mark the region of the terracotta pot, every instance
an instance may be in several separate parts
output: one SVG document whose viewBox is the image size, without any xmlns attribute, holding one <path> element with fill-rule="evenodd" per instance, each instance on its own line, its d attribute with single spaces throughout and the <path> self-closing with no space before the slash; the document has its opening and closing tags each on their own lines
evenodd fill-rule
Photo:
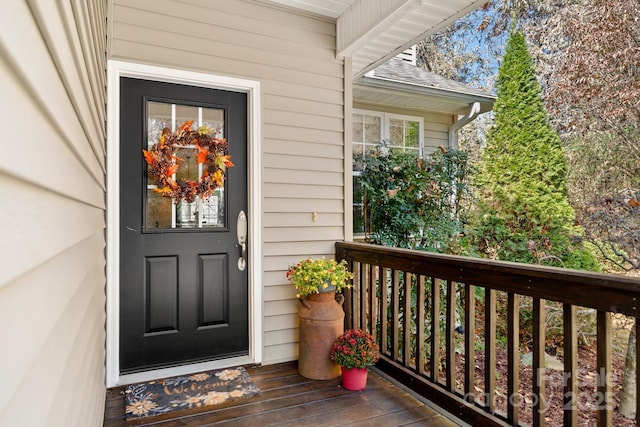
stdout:
<svg viewBox="0 0 640 427">
<path fill-rule="evenodd" d="M 299 348 L 298 371 L 302 376 L 311 379 L 325 380 L 335 378 L 340 375 L 340 366 L 330 360 L 330 353 L 333 343 L 344 331 L 344 312 L 342 308 L 344 298 L 340 293 L 338 302 L 334 291 L 308 295 L 300 300 L 302 305 L 299 310 Z"/>
<path fill-rule="evenodd" d="M 341 365 L 342 379 L 342 385 L 345 389 L 354 391 L 358 391 L 364 389 L 366 385 L 368 373 L 368 368 L 347 368 Z"/>
</svg>

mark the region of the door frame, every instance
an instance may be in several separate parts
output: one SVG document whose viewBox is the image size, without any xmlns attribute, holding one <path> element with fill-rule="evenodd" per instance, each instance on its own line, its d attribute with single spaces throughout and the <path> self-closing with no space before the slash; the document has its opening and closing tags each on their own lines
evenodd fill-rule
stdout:
<svg viewBox="0 0 640 427">
<path fill-rule="evenodd" d="M 110 387 L 178 375 L 251 363 L 261 364 L 263 355 L 263 325 L 261 271 L 261 250 L 262 242 L 260 185 L 261 181 L 261 155 L 260 82 L 251 80 L 115 60 L 109 60 L 107 72 L 107 159 L 106 180 L 107 184 L 106 279 L 106 387 Z M 249 355 L 245 356 L 191 364 L 177 367 L 151 370 L 133 374 L 121 375 L 119 364 L 120 339 L 119 334 L 119 274 L 120 270 L 119 259 L 120 246 L 119 235 L 120 222 L 119 217 L 119 149 L 120 77 L 126 77 L 247 93 L 247 117 L 248 229 L 249 233 L 248 272 Z"/>
</svg>

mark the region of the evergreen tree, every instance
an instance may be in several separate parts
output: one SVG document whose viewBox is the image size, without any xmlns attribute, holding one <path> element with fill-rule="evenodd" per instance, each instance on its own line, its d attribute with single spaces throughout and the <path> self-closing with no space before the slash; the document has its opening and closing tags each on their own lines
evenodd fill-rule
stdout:
<svg viewBox="0 0 640 427">
<path fill-rule="evenodd" d="M 551 127 L 541 96 L 541 89 L 536 79 L 534 65 L 526 45 L 524 35 L 512 25 L 496 84 L 497 99 L 494 105 L 495 123 L 488 131 L 476 182 L 479 192 L 480 200 L 471 232 L 473 239 L 491 258 L 530 263 L 542 263 L 568 267 L 595 269 L 595 263 L 589 253 L 573 250 L 570 237 L 578 231 L 574 224 L 575 214 L 567 198 L 566 172 L 567 166 L 561 141 L 558 135 Z"/>
</svg>

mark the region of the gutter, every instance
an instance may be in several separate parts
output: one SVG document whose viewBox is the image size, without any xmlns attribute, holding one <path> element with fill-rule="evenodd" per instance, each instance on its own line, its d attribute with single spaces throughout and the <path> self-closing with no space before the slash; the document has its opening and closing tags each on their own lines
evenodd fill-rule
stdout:
<svg viewBox="0 0 640 427">
<path fill-rule="evenodd" d="M 457 131 L 467 124 L 475 119 L 478 115 L 480 111 L 480 102 L 474 102 L 471 107 L 470 111 L 464 116 L 454 123 L 450 128 L 448 132 L 448 137 L 449 147 L 454 149 L 458 149 L 458 136 Z"/>
</svg>

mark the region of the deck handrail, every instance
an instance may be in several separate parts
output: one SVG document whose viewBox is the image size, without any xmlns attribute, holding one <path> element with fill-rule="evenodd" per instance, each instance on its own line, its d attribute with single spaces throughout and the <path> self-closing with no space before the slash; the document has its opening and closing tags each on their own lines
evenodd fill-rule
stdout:
<svg viewBox="0 0 640 427">
<path fill-rule="evenodd" d="M 382 350 L 382 357 L 377 367 L 471 425 L 520 425 L 519 402 L 515 396 L 519 394 L 520 298 L 532 298 L 533 376 L 531 382 L 533 402 L 532 417 L 534 426 L 545 426 L 545 368 L 546 300 L 561 304 L 563 318 L 564 366 L 563 422 L 565 426 L 577 426 L 577 307 L 596 309 L 597 364 L 599 373 L 607 380 L 612 370 L 611 314 L 617 312 L 637 319 L 640 311 L 640 280 L 625 276 L 441 254 L 387 247 L 363 243 L 337 242 L 336 259 L 346 259 L 354 275 L 353 288 L 345 294 L 345 321 L 348 328 L 357 327 L 369 330 L 378 340 Z M 495 407 L 496 294 L 504 295 L 506 309 L 507 385 L 506 411 Z M 476 289 L 482 289 L 484 310 L 482 323 L 485 354 L 482 378 L 485 393 L 478 393 L 474 387 L 477 376 L 474 371 L 475 333 L 464 333 L 461 355 L 464 360 L 463 379 L 456 378 L 456 330 L 476 331 Z M 606 380 L 598 382 L 597 426 L 611 426 L 613 411 L 611 383 Z M 640 392 L 636 392 L 636 401 L 640 410 Z M 444 357 L 428 357 L 444 353 Z M 640 322 L 635 322 L 637 333 Z"/>
</svg>

